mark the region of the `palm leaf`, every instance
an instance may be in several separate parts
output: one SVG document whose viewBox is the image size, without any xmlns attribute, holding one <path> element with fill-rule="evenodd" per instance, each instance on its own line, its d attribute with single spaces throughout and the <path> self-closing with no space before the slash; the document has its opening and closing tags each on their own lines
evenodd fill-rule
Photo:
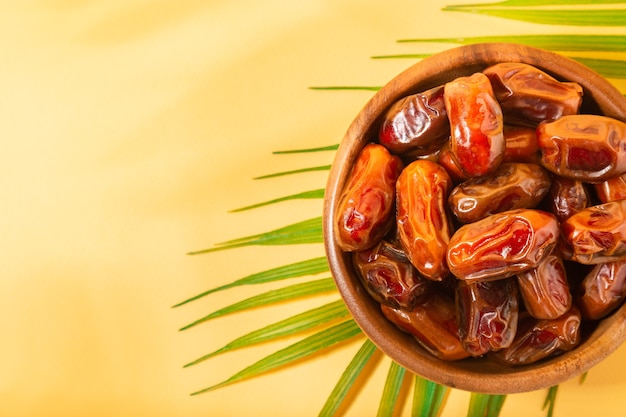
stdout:
<svg viewBox="0 0 626 417">
<path fill-rule="evenodd" d="M 325 189 L 321 188 L 323 189 L 319 189 L 298 193 L 278 198 L 255 204 L 232 210 L 230 212 L 239 212 L 253 209 L 269 205 L 291 200 L 302 199 L 320 199 L 324 197 L 324 193 Z"/>
<path fill-rule="evenodd" d="M 519 9 L 491 8 L 479 6 L 454 5 L 445 7 L 441 10 L 481 14 L 496 17 L 540 24 L 553 25 L 594 26 L 626 26 L 626 9 L 544 9 Z"/>
<path fill-rule="evenodd" d="M 322 409 L 319 414 L 319 417 L 332 417 L 343 402 L 346 396 L 357 378 L 376 350 L 375 346 L 368 338 L 366 340 L 349 364 L 343 373 L 327 399 Z"/>
<path fill-rule="evenodd" d="M 329 165 L 324 165 L 322 166 L 318 166 L 299 169 L 269 174 L 253 178 L 256 180 L 261 179 L 265 179 L 278 177 L 302 173 L 320 171 L 325 171 L 330 170 L 331 166 Z"/>
<path fill-rule="evenodd" d="M 547 35 L 516 35 L 494 36 L 479 36 L 459 38 L 460 37 L 448 38 L 427 38 L 405 39 L 398 40 L 399 43 L 445 43 L 464 44 L 462 45 L 489 42 L 494 42 L 517 43 L 550 50 L 567 52 L 580 51 L 617 52 L 623 52 L 626 45 L 626 36 L 622 35 L 608 35 L 551 34 Z"/>
<path fill-rule="evenodd" d="M 626 61 L 592 58 L 572 57 L 577 61 L 593 69 L 602 75 L 607 78 L 619 78 L 621 79 L 626 78 Z"/>
<path fill-rule="evenodd" d="M 330 91 L 334 90 L 361 91 L 377 91 L 382 88 L 379 86 L 314 86 L 308 88 L 315 90 Z"/>
<path fill-rule="evenodd" d="M 333 151 L 337 150 L 339 146 L 338 144 L 333 144 L 335 145 L 330 145 L 328 146 L 311 148 L 291 150 L 275 151 L 271 153 L 278 155 L 281 154 L 308 153 L 324 151 Z"/>
<path fill-rule="evenodd" d="M 472 393 L 470 397 L 470 401 L 468 413 L 468 417 L 498 417 L 506 397 L 505 395 L 492 395 L 488 394 Z"/>
<path fill-rule="evenodd" d="M 268 341 L 274 340 L 308 330 L 315 327 L 340 318 L 344 318 L 350 314 L 342 300 L 338 300 L 319 307 L 315 308 L 251 332 L 228 343 L 222 347 L 187 364 L 183 367 L 188 367 L 199 363 L 218 355 L 231 351 L 248 347 Z"/>
<path fill-rule="evenodd" d="M 199 319 L 181 328 L 181 331 L 195 326 L 201 323 L 226 315 L 245 310 L 275 303 L 286 300 L 291 300 L 300 297 L 327 292 L 336 290 L 333 278 L 326 278 L 303 283 L 296 284 L 275 290 L 270 291 L 254 296 L 248 298 L 218 310 Z"/>
<path fill-rule="evenodd" d="M 322 218 L 320 216 L 267 232 L 231 240 L 217 244 L 216 247 L 190 252 L 189 255 L 195 255 L 209 253 L 223 250 L 255 245 L 285 245 L 298 244 L 319 243 L 323 243 L 322 226 Z"/>
<path fill-rule="evenodd" d="M 195 392 L 190 395 L 196 395 L 204 393 L 236 383 L 268 372 L 272 370 L 289 364 L 354 337 L 361 333 L 360 329 L 353 320 L 348 320 L 304 339 L 274 353 L 258 361 L 222 382 Z"/>
<path fill-rule="evenodd" d="M 318 274 L 329 270 L 328 262 L 325 256 L 315 258 L 286 265 L 249 275 L 235 281 L 209 290 L 190 298 L 175 305 L 172 307 L 178 307 L 213 293 L 240 286 L 247 285 L 255 285 L 277 281 L 292 278 Z"/>
<path fill-rule="evenodd" d="M 392 361 L 390 366 L 377 413 L 377 417 L 392 417 L 394 413 L 395 408 L 404 380 L 406 370 L 395 362 Z"/>
<path fill-rule="evenodd" d="M 473 7 L 478 6 L 482 7 L 501 6 L 505 7 L 512 6 L 541 6 L 564 5 L 586 5 L 593 4 L 591 5 L 608 4 L 618 4 L 623 3 L 623 0 L 572 0 L 506 0 L 500 2 L 488 3 L 472 4 L 462 5 L 465 7 Z"/>
<path fill-rule="evenodd" d="M 557 385 L 550 388 L 549 389 L 546 396 L 543 407 L 544 409 L 548 408 L 547 417 L 552 417 L 553 415 L 554 409 L 556 402 L 556 398 L 559 386 Z"/>
<path fill-rule="evenodd" d="M 451 389 L 415 375 L 414 380 L 414 387 L 412 411 L 411 416 L 414 417 L 435 417 L 439 416 L 444 407 Z"/>
</svg>

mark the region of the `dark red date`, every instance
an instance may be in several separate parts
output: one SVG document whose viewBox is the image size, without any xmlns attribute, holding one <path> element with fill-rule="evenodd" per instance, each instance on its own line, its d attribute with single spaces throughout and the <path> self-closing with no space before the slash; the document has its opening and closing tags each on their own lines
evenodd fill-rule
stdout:
<svg viewBox="0 0 626 417">
<path fill-rule="evenodd" d="M 582 320 L 580 311 L 573 305 L 567 312 L 556 319 L 536 319 L 529 315 L 525 315 L 519 319 L 517 334 L 511 346 L 491 354 L 496 359 L 510 365 L 525 365 L 533 363 L 562 352 L 569 351 L 579 345 L 581 337 L 581 324 Z"/>
<path fill-rule="evenodd" d="M 581 106 L 583 91 L 582 87 L 577 83 L 560 81 L 534 66 L 522 63 L 507 62 L 493 65 L 483 71 L 491 81 L 495 95 L 501 106 L 504 117 L 507 123 L 524 126 L 536 127 L 540 122 L 548 120 L 555 120 L 566 115 L 576 114 Z"/>
<path fill-rule="evenodd" d="M 396 308 L 408 310 L 412 309 L 421 297 L 425 295 L 433 282 L 422 277 L 406 257 L 399 245 L 395 245 L 383 240 L 373 248 L 353 254 L 353 263 L 364 286 L 370 295 L 378 302 Z"/>
<path fill-rule="evenodd" d="M 459 282 L 456 295 L 457 317 L 459 329 L 459 335 L 464 348 L 472 357 L 481 356 L 491 351 L 496 351 L 510 346 L 516 334 L 519 308 L 517 294 L 517 286 L 514 279 L 502 279 L 502 280 L 483 282 Z"/>
<path fill-rule="evenodd" d="M 587 207 L 592 203 L 586 185 L 581 181 L 557 176 L 552 179 L 551 186 L 549 191 L 548 208 L 557 218 L 561 223 L 574 214 Z"/>
<path fill-rule="evenodd" d="M 604 263 L 596 265 L 584 278 L 580 288 L 580 292 L 577 298 L 577 302 L 581 310 L 583 317 L 587 319 L 596 320 L 603 318 L 612 312 L 623 303 L 626 292 L 626 260 Z"/>
<path fill-rule="evenodd" d="M 524 305 L 531 316 L 538 319 L 554 319 L 564 314 L 570 309 L 572 302 L 572 298 L 564 264 L 560 256 L 552 254 L 544 259 L 536 268 L 518 274 L 517 279 L 519 289 Z"/>
<path fill-rule="evenodd" d="M 450 128 L 447 117 L 443 95 L 444 90 L 442 86 L 405 97 L 394 103 L 386 113 L 379 132 L 379 142 L 395 154 L 413 154 L 417 152 L 422 154 L 441 138 L 448 139 Z"/>
<path fill-rule="evenodd" d="M 402 170 L 403 164 L 399 157 L 390 154 L 382 145 L 371 143 L 363 148 L 356 161 L 340 199 L 335 217 L 337 223 L 335 240 L 340 248 L 345 251 L 363 250 L 371 247 L 380 241 L 388 232 L 394 224 L 395 192 L 396 181 Z"/>
</svg>

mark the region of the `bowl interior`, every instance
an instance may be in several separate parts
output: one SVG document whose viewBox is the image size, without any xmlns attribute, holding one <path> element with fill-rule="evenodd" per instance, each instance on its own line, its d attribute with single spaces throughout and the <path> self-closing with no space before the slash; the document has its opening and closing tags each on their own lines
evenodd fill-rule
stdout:
<svg viewBox="0 0 626 417">
<path fill-rule="evenodd" d="M 576 349 L 542 362 L 518 367 L 508 367 L 483 357 L 452 362 L 441 360 L 429 354 L 409 335 L 399 330 L 382 315 L 379 304 L 370 297 L 362 286 L 352 267 L 350 256 L 342 252 L 333 241 L 333 214 L 353 163 L 363 146 L 376 138 L 382 116 L 393 103 L 404 96 L 432 88 L 459 77 L 481 71 L 488 66 L 500 62 L 521 62 L 536 66 L 560 80 L 578 82 L 584 89 L 582 113 L 603 114 L 626 122 L 626 99 L 613 85 L 592 70 L 572 60 L 551 52 L 517 44 L 486 43 L 453 48 L 425 59 L 410 67 L 386 84 L 365 106 L 350 125 L 339 147 L 329 177 L 325 195 L 323 227 L 326 253 L 338 289 L 355 320 L 367 336 L 389 357 L 410 371 L 432 381 L 451 387 L 474 392 L 501 394 L 524 392 L 550 387 L 585 372 L 619 347 L 626 337 L 626 305 L 601 322 Z"/>
</svg>

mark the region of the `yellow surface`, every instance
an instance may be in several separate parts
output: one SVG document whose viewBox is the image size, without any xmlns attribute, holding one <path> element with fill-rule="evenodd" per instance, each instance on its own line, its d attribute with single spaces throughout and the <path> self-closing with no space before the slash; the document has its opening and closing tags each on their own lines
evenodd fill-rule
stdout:
<svg viewBox="0 0 626 417">
<path fill-rule="evenodd" d="M 422 46 L 395 43 L 402 38 L 535 33 L 570 33 L 571 28 L 538 26 L 480 16 L 440 12 L 446 1 L 269 0 L 177 0 L 28 0 L 0 2 L 0 134 L 2 138 L 0 190 L 1 275 L 0 415 L 14 417 L 66 416 L 316 416 L 341 372 L 360 345 L 362 338 L 290 368 L 193 398 L 190 393 L 223 380 L 236 371 L 295 339 L 287 340 L 225 355 L 184 370 L 182 365 L 251 330 L 319 304 L 324 297 L 237 314 L 179 333 L 178 328 L 216 309 L 258 292 L 258 288 L 233 289 L 176 309 L 170 306 L 201 291 L 265 269 L 323 254 L 321 245 L 281 248 L 249 248 L 192 257 L 186 252 L 320 215 L 321 201 L 294 201 L 239 214 L 228 210 L 325 185 L 325 171 L 269 180 L 252 180 L 263 174 L 331 163 L 333 152 L 310 155 L 273 155 L 271 151 L 337 144 L 353 117 L 373 93 L 314 91 L 309 86 L 342 85 L 380 85 L 411 64 L 412 60 L 371 60 L 376 55 L 442 50 L 446 45 Z M 626 383 L 626 351 L 624 347 L 591 372 L 583 387 L 574 381 L 563 384 L 554 416 L 622 416 Z M 387 365 L 385 357 L 345 415 L 375 415 Z M 502 416 L 540 416 L 544 392 L 508 396 Z M 454 390 L 444 416 L 465 416 L 469 394 Z M 619 29 L 591 29 L 587 32 L 619 33 Z"/>
</svg>

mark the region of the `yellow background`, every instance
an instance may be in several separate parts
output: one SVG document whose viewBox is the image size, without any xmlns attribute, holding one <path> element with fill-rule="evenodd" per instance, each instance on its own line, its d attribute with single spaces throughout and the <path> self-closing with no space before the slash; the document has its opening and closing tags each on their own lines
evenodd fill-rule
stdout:
<svg viewBox="0 0 626 417">
<path fill-rule="evenodd" d="M 252 180 L 258 175 L 332 163 L 333 152 L 303 155 L 273 155 L 271 151 L 337 144 L 356 113 L 374 93 L 364 91 L 314 91 L 309 86 L 344 85 L 382 85 L 414 60 L 371 60 L 372 55 L 435 51 L 451 46 L 399 44 L 395 40 L 407 38 L 530 33 L 572 33 L 580 29 L 526 24 L 482 16 L 441 12 L 447 1 L 267 0 L 106 0 L 1 0 L 0 5 L 0 193 L 0 272 L 0 415 L 14 417 L 65 416 L 315 416 L 346 365 L 361 343 L 362 338 L 280 371 L 193 398 L 189 393 L 216 383 L 263 356 L 297 339 L 289 339 L 218 357 L 185 370 L 181 366 L 240 335 L 325 301 L 322 297 L 235 314 L 180 333 L 177 329 L 216 309 L 258 292 L 260 288 L 241 288 L 217 294 L 176 309 L 170 306 L 202 291 L 261 270 L 322 255 L 322 245 L 242 249 L 189 257 L 185 253 L 320 215 L 321 201 L 294 201 L 241 213 L 228 213 L 232 209 L 325 185 L 325 171 L 267 180 Z M 561 385 L 555 416 L 622 416 L 626 383 L 626 347 L 592 370 L 583 387 L 574 380 Z M 379 364 L 345 415 L 375 415 L 388 362 L 378 356 Z M 544 392 L 508 396 L 502 416 L 540 416 Z M 469 394 L 453 391 L 444 416 L 465 416 Z M 586 33 L 618 33 L 623 29 L 589 28 Z"/>
</svg>

